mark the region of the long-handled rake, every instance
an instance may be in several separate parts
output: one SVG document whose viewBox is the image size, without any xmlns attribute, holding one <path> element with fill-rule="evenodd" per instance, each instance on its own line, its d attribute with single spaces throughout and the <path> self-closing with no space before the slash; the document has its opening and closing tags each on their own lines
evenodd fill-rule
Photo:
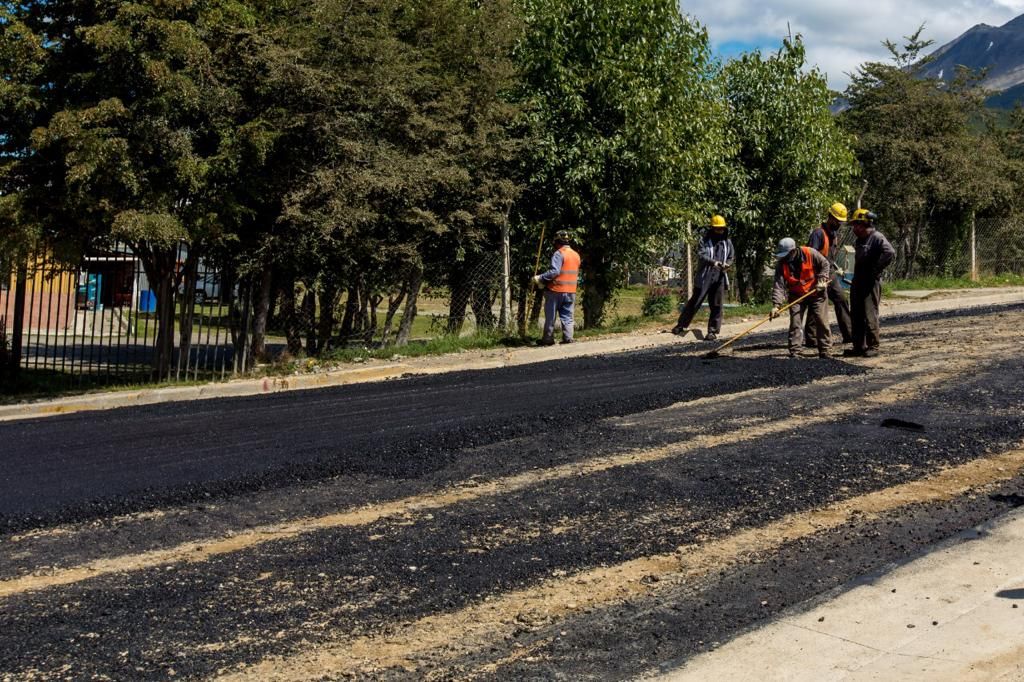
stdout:
<svg viewBox="0 0 1024 682">
<path fill-rule="evenodd" d="M 719 357 L 722 351 L 734 343 L 752 332 L 759 327 L 774 318 L 770 314 L 768 317 L 754 325 L 745 331 L 735 336 L 718 347 L 702 356 L 709 359 Z M 819 293 L 817 289 L 813 289 L 802 296 L 779 309 L 779 314 L 798 304 L 815 293 Z"/>
</svg>

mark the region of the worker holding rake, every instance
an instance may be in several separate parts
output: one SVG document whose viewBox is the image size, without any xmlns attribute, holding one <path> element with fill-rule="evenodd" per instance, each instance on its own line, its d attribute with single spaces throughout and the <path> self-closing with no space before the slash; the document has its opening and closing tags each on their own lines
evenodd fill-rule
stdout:
<svg viewBox="0 0 1024 682">
<path fill-rule="evenodd" d="M 831 337 L 827 321 L 827 300 L 826 292 L 829 282 L 829 261 L 817 251 L 807 246 L 798 248 L 793 238 L 785 238 L 779 242 L 776 254 L 777 263 L 772 297 L 773 307 L 770 318 L 778 317 L 783 307 L 789 304 L 790 322 L 788 344 L 790 358 L 797 357 L 803 336 L 802 323 L 804 310 L 813 320 L 813 325 L 819 357 L 824 358 L 830 357 Z"/>
</svg>

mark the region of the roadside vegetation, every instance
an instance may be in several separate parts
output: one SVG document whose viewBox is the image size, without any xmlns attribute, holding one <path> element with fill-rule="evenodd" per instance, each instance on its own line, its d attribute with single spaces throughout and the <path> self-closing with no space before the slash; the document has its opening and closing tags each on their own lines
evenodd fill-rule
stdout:
<svg viewBox="0 0 1024 682">
<path fill-rule="evenodd" d="M 835 96 L 821 72 L 807 63 L 801 37 L 788 38 L 776 53 L 749 53 L 723 63 L 713 57 L 705 28 L 670 0 L 312 0 L 188 0 L 170 3 L 29 0 L 0 6 L 0 240 L 7 265 L 35 253 L 75 263 L 96 242 L 125 242 L 141 260 L 158 306 L 139 331 L 154 334 L 154 373 L 165 377 L 173 363 L 175 336 L 190 328 L 195 309 L 187 295 L 201 262 L 217 266 L 227 296 L 215 321 L 239 356 L 263 365 L 282 349 L 292 358 L 376 357 L 476 344 L 520 343 L 534 334 L 539 302 L 528 285 L 556 229 L 570 229 L 583 257 L 579 325 L 584 336 L 629 327 L 644 311 L 648 320 L 671 319 L 675 302 L 657 294 L 634 310 L 627 276 L 659 261 L 673 265 L 713 211 L 727 215 L 737 252 L 733 298 L 756 309 L 766 298 L 765 270 L 774 242 L 786 235 L 802 240 L 832 201 L 862 198 L 901 253 L 899 278 L 945 271 L 979 220 L 997 225 L 992 241 L 1002 263 L 1024 263 L 1024 237 L 1015 218 L 1024 189 L 1024 113 L 998 121 L 987 113 L 969 72 L 943 89 L 914 75 L 929 44 L 919 33 L 891 47 L 892 60 L 861 65 L 844 95 L 851 108 L 836 116 L 829 110 Z M 481 285 L 480 271 L 496 272 L 506 236 L 510 263 L 510 324 L 500 329 L 494 276 Z"/>
</svg>

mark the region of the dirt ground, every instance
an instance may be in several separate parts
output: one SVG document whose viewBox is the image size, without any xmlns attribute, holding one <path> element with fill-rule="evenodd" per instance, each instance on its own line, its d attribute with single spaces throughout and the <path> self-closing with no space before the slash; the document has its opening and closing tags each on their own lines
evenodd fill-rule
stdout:
<svg viewBox="0 0 1024 682">
<path fill-rule="evenodd" d="M 883 355 L 872 359 L 787 359 L 781 333 L 753 337 L 728 358 L 705 360 L 706 347 L 692 345 L 285 395 L 156 406 L 0 424 L 0 679 L 626 679 L 664 670 L 869 573 L 914 558 L 936 543 L 1024 504 L 1024 306 L 1004 306 L 965 313 L 890 317 L 884 321 Z"/>
</svg>

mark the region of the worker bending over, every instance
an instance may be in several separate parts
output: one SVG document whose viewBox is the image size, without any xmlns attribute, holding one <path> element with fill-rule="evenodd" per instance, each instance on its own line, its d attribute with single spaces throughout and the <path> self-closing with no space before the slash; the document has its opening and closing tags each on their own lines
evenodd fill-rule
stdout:
<svg viewBox="0 0 1024 682">
<path fill-rule="evenodd" d="M 793 238 L 785 238 L 780 241 L 776 255 L 777 263 L 772 297 L 773 307 L 769 317 L 773 319 L 779 316 L 781 308 L 802 298 L 802 302 L 789 306 L 790 321 L 788 345 L 790 357 L 797 357 L 803 335 L 802 316 L 805 310 L 812 319 L 819 357 L 828 358 L 831 344 L 831 338 L 826 319 L 827 305 L 826 291 L 829 278 L 829 263 L 818 251 L 806 246 L 798 248 Z"/>
<path fill-rule="evenodd" d="M 709 227 L 703 234 L 698 251 L 700 266 L 694 285 L 693 293 L 681 312 L 675 327 L 671 330 L 673 334 L 685 335 L 692 320 L 703 303 L 707 299 L 709 307 L 708 332 L 705 339 L 709 341 L 715 341 L 721 331 L 725 293 L 729 287 L 729 278 L 727 272 L 732 266 L 735 258 L 735 250 L 729 236 L 725 219 L 718 214 L 711 218 Z"/>
<path fill-rule="evenodd" d="M 852 324 L 853 348 L 845 352 L 845 356 L 858 356 L 873 357 L 877 355 L 880 341 L 879 311 L 881 299 L 881 281 L 882 273 L 895 257 L 895 252 L 888 240 L 873 227 L 877 216 L 866 209 L 857 209 L 850 222 L 856 236 L 854 273 L 850 293 Z"/>
</svg>

